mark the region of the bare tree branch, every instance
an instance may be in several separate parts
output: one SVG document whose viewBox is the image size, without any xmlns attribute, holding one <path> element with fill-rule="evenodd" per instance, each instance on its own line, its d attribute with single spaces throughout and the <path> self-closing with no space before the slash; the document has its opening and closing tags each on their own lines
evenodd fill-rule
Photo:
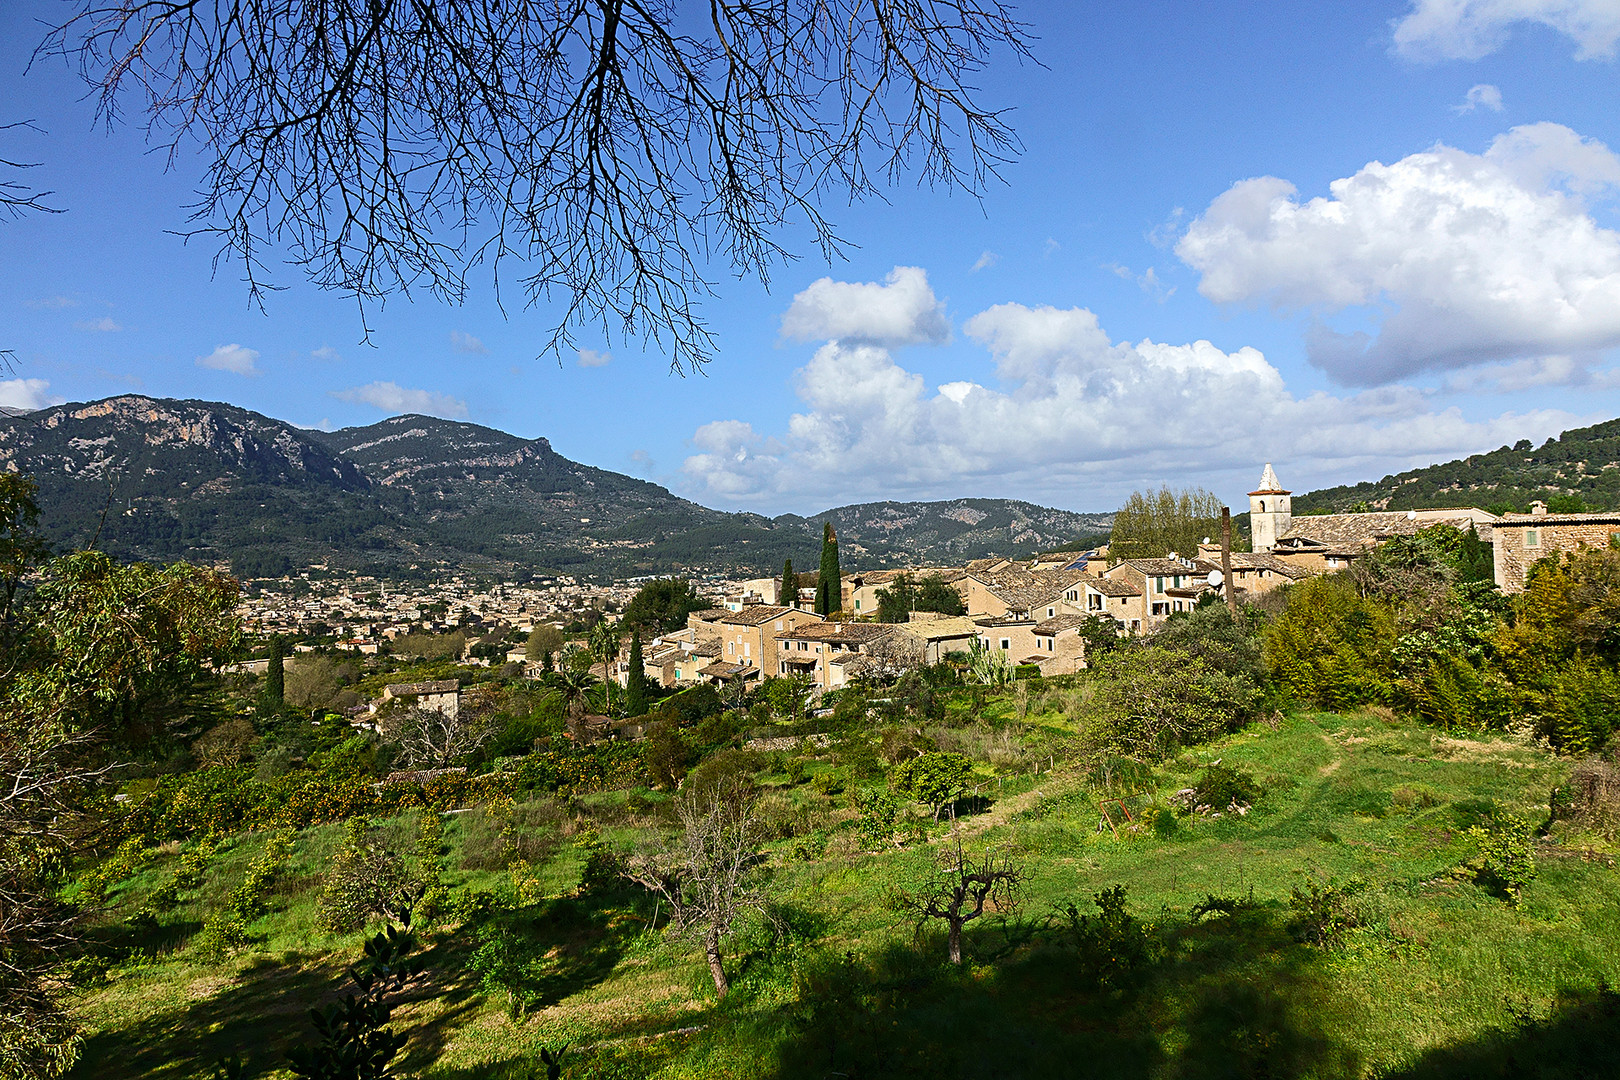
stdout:
<svg viewBox="0 0 1620 1080">
<path fill-rule="evenodd" d="M 239 260 L 254 299 L 272 285 L 268 253 L 281 251 L 317 285 L 352 294 L 363 306 L 420 288 L 452 302 L 465 298 L 469 271 L 486 264 L 498 291 L 504 263 L 516 261 L 526 302 L 559 305 L 547 351 L 567 349 L 583 326 L 667 348 L 677 373 L 701 369 L 714 343 L 696 305 L 712 289 L 705 266 L 714 259 L 768 283 L 772 267 L 794 256 L 776 237 L 783 227 L 802 223 L 828 258 L 845 246 L 818 206 L 830 192 L 860 200 L 914 170 L 923 181 L 978 192 L 1018 148 L 1003 112 L 980 105 L 974 79 L 994 52 L 1028 57 L 1028 36 L 999 0 L 710 0 L 706 17 L 666 0 L 79 0 L 76 15 L 53 30 L 35 55 L 69 57 L 99 94 L 99 117 L 115 125 L 132 97 L 173 165 L 185 145 L 200 144 L 213 154 L 187 234 L 214 237 L 221 258 Z"/>
<path fill-rule="evenodd" d="M 59 208 L 48 206 L 42 201 L 53 195 L 53 191 L 36 191 L 15 180 L 0 178 L 0 216 L 20 217 L 29 211 L 55 214 L 63 211 Z M 20 171 L 38 167 L 39 162 L 24 162 L 0 156 L 0 170 L 15 170 Z M 18 128 L 41 132 L 31 120 L 0 124 L 0 132 Z M 9 356 L 9 351 L 0 356 Z M 0 171 L 0 177 L 7 175 Z"/>
</svg>

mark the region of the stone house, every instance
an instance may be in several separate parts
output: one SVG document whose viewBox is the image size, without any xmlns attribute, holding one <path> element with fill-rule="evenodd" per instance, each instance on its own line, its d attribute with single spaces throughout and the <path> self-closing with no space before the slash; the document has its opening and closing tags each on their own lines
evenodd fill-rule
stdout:
<svg viewBox="0 0 1620 1080">
<path fill-rule="evenodd" d="M 1494 528 L 1494 580 L 1504 593 L 1523 592 L 1528 568 L 1536 561 L 1558 553 L 1573 553 L 1583 547 L 1604 548 L 1620 538 L 1620 512 L 1549 514 L 1545 503 L 1536 501 L 1530 514 L 1509 514 L 1498 520 Z"/>
<path fill-rule="evenodd" d="M 700 674 L 725 681 L 740 677 L 746 681 L 760 680 L 766 673 L 774 673 L 778 651 L 774 635 L 810 623 L 820 623 L 822 618 L 810 611 L 775 605 L 752 605 L 739 611 L 722 613 L 717 620 L 720 664 L 733 666 L 736 670 L 704 669 Z"/>
<path fill-rule="evenodd" d="M 1062 614 L 1036 623 L 1032 630 L 1035 649 L 1035 661 L 1040 667 L 1043 676 L 1070 674 L 1087 666 L 1086 648 L 1080 630 L 1087 620 L 1087 616 L 1072 614 Z"/>
<path fill-rule="evenodd" d="M 1188 610 L 1195 601 L 1201 585 L 1207 588 L 1207 575 L 1219 567 L 1201 560 L 1173 558 L 1124 560 L 1105 570 L 1104 579 L 1127 583 L 1141 593 L 1145 610 L 1142 616 L 1142 630 L 1153 630 L 1175 611 Z"/>
<path fill-rule="evenodd" d="M 386 685 L 381 702 L 385 704 L 391 701 L 404 699 L 405 705 L 439 712 L 453 721 L 458 715 L 460 700 L 460 680 L 440 680 Z"/>
<path fill-rule="evenodd" d="M 850 663 L 856 655 L 868 654 L 877 642 L 897 632 L 899 628 L 895 625 L 863 622 L 805 622 L 774 634 L 776 650 L 767 674 L 779 677 L 795 674 L 809 675 L 817 691 L 838 689 L 859 669 L 851 670 Z"/>
</svg>

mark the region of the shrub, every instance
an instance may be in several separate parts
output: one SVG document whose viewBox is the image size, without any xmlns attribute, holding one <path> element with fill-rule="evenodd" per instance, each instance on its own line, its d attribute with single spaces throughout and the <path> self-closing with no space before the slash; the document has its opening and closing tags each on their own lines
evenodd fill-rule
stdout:
<svg viewBox="0 0 1620 1080">
<path fill-rule="evenodd" d="M 544 956 L 531 935 L 520 933 L 504 918 L 480 926 L 474 933 L 475 948 L 468 960 L 468 969 L 477 977 L 480 988 L 486 994 L 502 994 L 506 996 L 509 1014 L 514 1019 L 521 1019 L 539 996 L 539 987 L 544 971 Z"/>
<path fill-rule="evenodd" d="M 1192 787 L 1178 793 L 1178 802 L 1185 812 L 1214 813 L 1243 812 L 1261 797 L 1262 792 L 1259 784 L 1252 775 L 1234 767 L 1217 762 L 1206 767 Z"/>
<path fill-rule="evenodd" d="M 1072 901 L 1063 907 L 1062 912 L 1068 922 L 1068 929 L 1078 954 L 1080 972 L 1083 979 L 1098 989 L 1109 990 L 1123 986 L 1130 975 L 1153 960 L 1155 952 L 1148 928 L 1126 910 L 1126 891 L 1124 885 L 1116 885 L 1093 895 L 1099 911 L 1097 915 L 1083 914 Z"/>
<path fill-rule="evenodd" d="M 1094 752 L 1119 754 L 1144 759 L 1164 758 L 1179 747 L 1202 742 L 1251 721 L 1264 701 L 1264 693 L 1243 675 L 1226 675 L 1204 659 L 1178 649 L 1137 646 L 1116 651 L 1100 660 L 1095 669 L 1100 687 L 1080 708 L 1086 726 L 1084 738 Z"/>
<path fill-rule="evenodd" d="M 1347 932 L 1362 925 L 1362 919 L 1351 903 L 1353 897 L 1365 887 L 1365 883 L 1357 877 L 1341 884 L 1331 877 L 1325 884 L 1308 877 L 1302 887 L 1292 888 L 1289 903 L 1291 918 L 1287 928 L 1295 940 L 1323 948 L 1332 948 L 1342 945 Z"/>
<path fill-rule="evenodd" d="M 903 808 L 899 800 L 888 790 L 879 787 L 857 791 L 854 801 L 860 813 L 856 823 L 857 832 L 868 845 L 877 846 L 892 843 Z"/>
<path fill-rule="evenodd" d="M 1612 839 L 1620 828 L 1620 769 L 1606 762 L 1594 759 L 1580 764 L 1573 769 L 1566 789 L 1555 789 L 1551 800 L 1556 817 L 1572 821 Z"/>
<path fill-rule="evenodd" d="M 691 773 L 683 787 L 683 792 L 692 793 L 751 783 L 753 774 L 764 764 L 758 752 L 732 749 L 720 751 L 702 763 Z"/>
<path fill-rule="evenodd" d="M 401 857 L 375 840 L 372 825 L 362 817 L 346 823 L 346 846 L 335 856 L 320 897 L 317 926 L 330 932 L 344 932 L 359 929 L 373 917 L 398 920 L 407 916 L 426 888 L 408 873 Z"/>
<path fill-rule="evenodd" d="M 1532 825 L 1516 816 L 1498 812 L 1482 823 L 1469 828 L 1467 835 L 1475 850 L 1473 855 L 1462 864 L 1463 873 L 1485 889 L 1516 903 L 1525 885 L 1537 876 Z"/>
<path fill-rule="evenodd" d="M 812 787 L 820 794 L 827 796 L 833 796 L 843 791 L 844 785 L 842 780 L 836 772 L 823 772 L 816 775 L 812 781 Z"/>
</svg>

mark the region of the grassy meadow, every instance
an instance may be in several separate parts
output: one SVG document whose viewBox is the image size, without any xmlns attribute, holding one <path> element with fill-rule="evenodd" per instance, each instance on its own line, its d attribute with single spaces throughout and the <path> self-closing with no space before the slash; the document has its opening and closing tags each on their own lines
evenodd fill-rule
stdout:
<svg viewBox="0 0 1620 1080">
<path fill-rule="evenodd" d="M 849 741 L 754 758 L 770 829 L 767 910 L 747 920 L 726 946 L 733 992 L 718 1003 L 698 949 L 666 931 L 651 896 L 609 874 L 582 882 L 592 848 L 630 849 L 670 822 L 670 795 L 642 789 L 539 799 L 519 805 L 529 877 L 507 920 L 536 950 L 522 1010 L 481 986 L 473 964 L 476 914 L 442 920 L 424 933 L 428 971 L 395 1012 L 394 1025 L 409 1034 L 404 1072 L 444 1080 L 545 1076 L 539 1050 L 568 1045 L 563 1077 L 966 1077 L 1562 1077 L 1619 1075 L 1620 890 L 1609 840 L 1550 819 L 1549 794 L 1566 779 L 1569 761 L 1513 736 L 1456 737 L 1385 712 L 1283 715 L 1148 768 L 1123 761 L 1085 771 L 1063 750 L 1075 732 L 1062 692 L 1024 691 L 992 700 L 977 719 L 958 707 L 933 737 L 976 758 L 978 791 L 952 824 L 913 807 L 914 830 L 902 843 L 868 843 L 854 827 L 862 750 Z M 209 1077 L 220 1057 L 241 1054 L 251 1076 L 285 1076 L 286 1048 L 309 1037 L 308 1007 L 340 993 L 364 935 L 316 928 L 322 876 L 343 841 L 342 824 L 301 830 L 244 947 L 220 957 L 206 953 L 197 932 L 264 846 L 265 833 L 224 841 L 199 886 L 154 917 L 145 900 L 171 879 L 186 847 L 170 844 L 109 890 L 94 970 L 80 978 L 72 1009 L 87 1035 L 76 1077 L 104 1079 Z M 946 964 L 941 924 L 918 927 L 893 897 L 925 876 L 941 848 L 959 842 L 969 851 L 1006 850 L 1025 871 L 1017 905 L 968 924 L 963 965 Z M 453 895 L 512 895 L 514 876 L 493 853 L 495 828 L 481 808 L 445 816 L 444 880 Z M 1475 850 L 1469 829 L 1506 812 L 1536 826 L 1536 874 L 1516 900 L 1459 869 Z M 1247 813 L 1174 814 L 1170 796 L 1194 784 L 1213 761 L 1251 775 L 1261 792 Z M 1141 933 L 1098 939 L 1096 894 L 1119 884 Z M 378 838 L 409 852 L 416 812 L 379 823 Z M 1305 901 L 1327 894 L 1314 923 Z"/>
</svg>

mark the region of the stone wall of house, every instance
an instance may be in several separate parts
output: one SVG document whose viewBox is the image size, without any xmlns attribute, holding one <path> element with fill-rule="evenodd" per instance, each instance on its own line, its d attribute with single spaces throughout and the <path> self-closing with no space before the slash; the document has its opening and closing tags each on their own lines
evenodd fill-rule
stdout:
<svg viewBox="0 0 1620 1080">
<path fill-rule="evenodd" d="M 1620 534 L 1620 519 L 1606 515 L 1603 520 L 1546 524 L 1524 519 L 1496 525 L 1494 532 L 1494 562 L 1496 583 L 1504 592 L 1515 593 L 1523 590 L 1528 569 L 1536 561 L 1558 552 L 1572 553 L 1583 547 L 1599 548 L 1608 546 L 1613 535 Z M 1539 532 L 1539 546 L 1530 548 L 1526 544 L 1526 531 L 1533 528 Z"/>
</svg>

